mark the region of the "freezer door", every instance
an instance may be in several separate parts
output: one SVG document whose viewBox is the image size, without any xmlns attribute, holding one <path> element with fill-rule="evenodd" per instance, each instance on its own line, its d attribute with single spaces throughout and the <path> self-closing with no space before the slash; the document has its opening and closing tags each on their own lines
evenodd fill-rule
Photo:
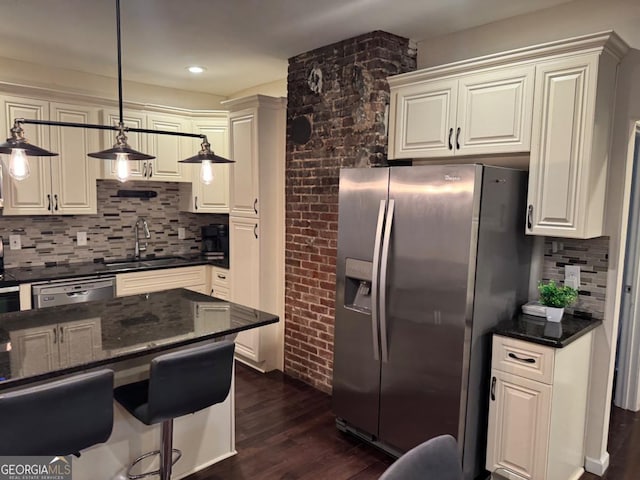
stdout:
<svg viewBox="0 0 640 480">
<path fill-rule="evenodd" d="M 333 382 L 333 393 L 332 397 L 334 413 L 349 424 L 373 436 L 377 435 L 379 406 L 380 371 L 376 289 L 383 224 L 387 202 L 389 169 L 385 168 L 341 169 L 339 194 L 338 252 L 336 270 L 336 289 Z"/>
<path fill-rule="evenodd" d="M 381 441 L 403 452 L 434 436 L 447 433 L 459 438 L 462 396 L 467 397 L 464 390 L 465 360 L 469 332 L 467 328 L 468 297 L 469 280 L 474 271 L 480 183 L 483 167 L 474 165 L 455 166 L 423 166 L 390 169 L 389 201 L 395 203 L 388 247 L 388 259 L 381 259 L 382 269 L 386 269 L 386 318 L 381 318 L 381 342 L 387 345 L 388 357 L 382 361 L 379 435 Z"/>
</svg>

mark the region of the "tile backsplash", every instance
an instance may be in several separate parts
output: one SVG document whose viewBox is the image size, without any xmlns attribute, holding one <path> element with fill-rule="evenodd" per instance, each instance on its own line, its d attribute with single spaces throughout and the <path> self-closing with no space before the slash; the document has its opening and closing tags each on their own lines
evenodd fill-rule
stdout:
<svg viewBox="0 0 640 480">
<path fill-rule="evenodd" d="M 43 265 L 47 262 L 70 263 L 92 261 L 97 258 L 123 258 L 134 255 L 134 227 L 137 217 L 142 216 L 146 218 L 151 233 L 146 254 L 155 254 L 160 256 L 196 253 L 200 251 L 200 227 L 213 223 L 228 223 L 228 216 L 220 214 L 194 214 L 179 211 L 179 184 L 174 182 L 153 182 L 135 181 L 127 182 L 126 186 L 114 180 L 97 180 L 97 215 L 57 216 L 4 216 L 0 218 L 0 230 L 5 246 L 5 264 L 6 268 Z M 116 197 L 118 189 L 147 190 L 158 192 L 156 197 L 148 199 Z M 20 234 L 22 250 L 9 250 L 9 234 Z M 87 246 L 77 246 L 76 237 L 77 232 L 87 232 Z M 178 227 L 186 228 L 186 239 L 178 240 Z"/>
<path fill-rule="evenodd" d="M 580 275 L 581 279 L 580 283 L 579 296 L 577 303 L 571 308 L 565 309 L 569 313 L 587 313 L 598 319 L 603 319 L 606 290 L 608 263 L 609 237 L 602 237 L 586 240 L 546 237 L 544 248 L 543 280 L 547 281 L 552 279 L 559 283 L 564 283 L 564 265 L 579 265 L 581 270 Z M 554 253 L 554 246 L 558 250 Z"/>
</svg>

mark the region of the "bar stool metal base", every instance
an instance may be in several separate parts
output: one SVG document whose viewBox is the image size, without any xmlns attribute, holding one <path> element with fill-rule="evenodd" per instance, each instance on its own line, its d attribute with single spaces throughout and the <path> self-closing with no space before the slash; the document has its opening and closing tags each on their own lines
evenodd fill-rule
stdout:
<svg viewBox="0 0 640 480">
<path fill-rule="evenodd" d="M 172 448 L 173 432 L 173 419 L 162 422 L 161 430 L 161 449 L 147 453 L 137 458 L 131 465 L 127 471 L 127 477 L 131 480 L 136 480 L 154 475 L 159 475 L 161 480 L 170 480 L 172 467 L 181 458 L 182 454 L 180 450 Z M 156 455 L 160 455 L 160 466 L 159 470 L 138 474 L 133 474 L 132 471 L 138 463 L 149 457 Z M 176 455 L 174 459 L 174 452 Z"/>
</svg>

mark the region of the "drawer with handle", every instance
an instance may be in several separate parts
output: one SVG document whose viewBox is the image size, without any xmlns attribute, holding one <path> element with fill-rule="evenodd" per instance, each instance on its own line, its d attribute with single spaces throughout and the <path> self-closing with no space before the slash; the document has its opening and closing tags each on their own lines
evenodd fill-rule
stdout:
<svg viewBox="0 0 640 480">
<path fill-rule="evenodd" d="M 212 282 L 212 286 L 217 286 L 222 287 L 229 288 L 229 280 L 230 278 L 229 271 L 226 269 L 215 267 L 211 267 Z"/>
<path fill-rule="evenodd" d="M 554 348 L 516 339 L 505 337 L 498 335 L 493 335 L 492 362 L 492 367 L 498 370 L 534 380 L 551 385 L 553 378 L 554 357 L 555 353 Z"/>
</svg>

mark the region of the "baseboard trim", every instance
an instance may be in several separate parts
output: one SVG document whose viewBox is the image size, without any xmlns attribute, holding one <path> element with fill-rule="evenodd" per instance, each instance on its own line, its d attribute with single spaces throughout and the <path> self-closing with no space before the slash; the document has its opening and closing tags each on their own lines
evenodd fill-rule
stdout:
<svg viewBox="0 0 640 480">
<path fill-rule="evenodd" d="M 604 452 L 604 454 L 598 459 L 586 456 L 585 461 L 585 470 L 596 475 L 601 476 L 603 475 L 609 466 L 610 456 L 608 452 Z"/>
</svg>

